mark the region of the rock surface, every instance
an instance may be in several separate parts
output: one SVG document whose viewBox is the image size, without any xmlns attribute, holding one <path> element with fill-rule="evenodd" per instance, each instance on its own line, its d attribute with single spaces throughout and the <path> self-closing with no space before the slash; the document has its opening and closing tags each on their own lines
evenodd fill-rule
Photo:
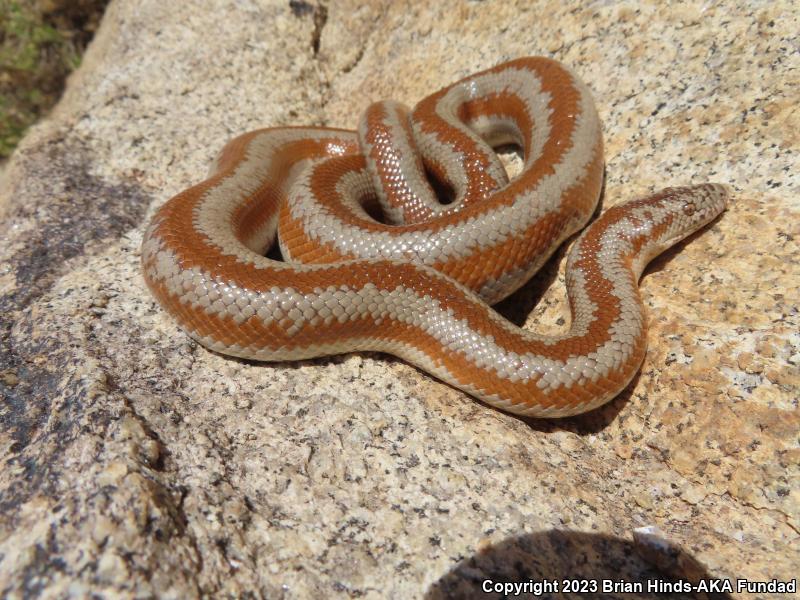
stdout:
<svg viewBox="0 0 800 600">
<path fill-rule="evenodd" d="M 118 0 L 111 4 L 91 48 L 56 112 L 28 135 L 6 169 L 0 200 L 0 300 L 1 342 L 0 596 L 9 597 L 292 597 L 477 597 L 484 576 L 500 581 L 580 577 L 718 577 L 789 580 L 800 563 L 800 499 L 797 401 L 800 396 L 800 240 L 797 11 L 789 1 L 687 5 L 675 9 L 597 3 L 566 9 L 558 2 L 467 2 L 438 4 L 348 1 L 339 3 Z M 605 128 L 607 161 L 606 207 L 661 187 L 710 180 L 732 183 L 738 193 L 722 219 L 652 264 L 641 283 L 650 318 L 650 347 L 641 373 L 617 401 L 586 416 L 553 422 L 524 421 L 490 409 L 391 357 L 361 354 L 292 364 L 260 365 L 219 356 L 193 344 L 153 302 L 139 274 L 139 245 L 146 220 L 167 198 L 200 179 L 223 141 L 258 126 L 288 124 L 354 125 L 361 110 L 372 100 L 392 98 L 411 103 L 459 77 L 516 56 L 548 54 L 573 67 L 593 89 Z M 542 332 L 566 329 L 563 275 L 555 264 L 500 308 L 506 315 Z M 665 564 L 637 552 L 632 531 L 652 525 L 687 559 Z"/>
</svg>

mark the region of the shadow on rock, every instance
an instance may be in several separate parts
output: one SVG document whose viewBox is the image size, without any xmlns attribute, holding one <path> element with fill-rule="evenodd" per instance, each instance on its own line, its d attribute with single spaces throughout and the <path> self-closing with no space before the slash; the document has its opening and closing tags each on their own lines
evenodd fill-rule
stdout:
<svg viewBox="0 0 800 600">
<path fill-rule="evenodd" d="M 635 535 L 636 542 L 603 535 L 569 531 L 551 530 L 507 539 L 489 547 L 464 560 L 430 587 L 425 600 L 515 598 L 650 598 L 659 600 L 685 598 L 731 598 L 727 592 L 712 589 L 707 592 L 677 591 L 676 583 L 722 582 L 713 578 L 697 560 L 662 538 L 649 534 Z M 503 589 L 502 584 L 553 582 L 549 588 L 523 590 Z M 617 584 L 617 589 L 603 590 L 604 581 L 608 585 Z M 661 590 L 648 588 L 648 581 L 661 586 Z M 642 585 L 642 591 L 621 585 Z M 573 586 L 568 592 L 565 586 Z"/>
</svg>

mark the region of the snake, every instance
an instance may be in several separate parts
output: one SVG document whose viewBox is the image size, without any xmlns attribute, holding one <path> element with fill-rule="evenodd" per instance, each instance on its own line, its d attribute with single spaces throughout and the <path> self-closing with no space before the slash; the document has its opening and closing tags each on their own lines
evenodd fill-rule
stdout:
<svg viewBox="0 0 800 600">
<path fill-rule="evenodd" d="M 727 185 L 711 183 L 671 188 L 608 208 L 590 224 L 603 190 L 604 165 L 601 123 L 589 89 L 571 69 L 548 57 L 519 58 L 468 76 L 419 101 L 412 109 L 390 99 L 369 105 L 355 130 L 320 127 L 274 127 L 250 131 L 228 142 L 214 160 L 205 179 L 168 200 L 154 214 L 142 239 L 142 275 L 156 300 L 194 340 L 217 353 L 259 361 L 289 361 L 360 351 L 390 353 L 489 405 L 514 414 L 537 417 L 565 417 L 594 409 L 618 395 L 631 381 L 643 362 L 647 343 L 645 310 L 637 285 L 649 260 L 715 219 L 725 208 L 732 191 Z M 527 282 L 563 242 L 580 231 L 567 256 L 565 280 L 572 322 L 567 333 L 544 336 L 511 323 L 490 307 Z M 510 178 L 497 149 L 510 146 L 522 157 L 519 173 Z"/>
</svg>

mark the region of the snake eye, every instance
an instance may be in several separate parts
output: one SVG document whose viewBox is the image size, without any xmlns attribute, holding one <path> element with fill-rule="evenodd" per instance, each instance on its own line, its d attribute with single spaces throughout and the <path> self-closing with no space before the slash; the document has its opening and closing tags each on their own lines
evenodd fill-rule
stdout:
<svg viewBox="0 0 800 600">
<path fill-rule="evenodd" d="M 692 216 L 696 211 L 696 207 L 694 203 L 692 202 L 688 202 L 684 205 L 683 209 L 684 213 L 688 216 Z"/>
</svg>

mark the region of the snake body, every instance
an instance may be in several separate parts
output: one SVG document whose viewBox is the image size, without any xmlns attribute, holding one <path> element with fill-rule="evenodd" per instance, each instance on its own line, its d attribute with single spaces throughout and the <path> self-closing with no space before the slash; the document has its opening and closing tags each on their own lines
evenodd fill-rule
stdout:
<svg viewBox="0 0 800 600">
<path fill-rule="evenodd" d="M 189 335 L 209 348 L 233 356 L 270 361 L 300 359 L 362 350 L 390 352 L 495 407 L 525 416 L 556 417 L 582 413 L 606 402 L 623 390 L 641 365 L 646 347 L 645 318 L 637 284 L 649 259 L 714 219 L 725 208 L 728 188 L 715 184 L 671 189 L 609 209 L 581 234 L 569 253 L 566 278 L 573 323 L 567 334 L 546 337 L 516 327 L 488 307 L 520 287 L 567 237 L 584 227 L 596 208 L 602 185 L 603 156 L 600 122 L 587 87 L 565 66 L 546 58 L 523 58 L 474 74 L 424 99 L 411 111 L 396 102 L 380 102 L 367 109 L 356 132 L 321 127 L 264 129 L 247 133 L 229 142 L 218 156 L 206 180 L 178 194 L 158 210 L 144 236 L 142 255 L 144 278 L 155 297 Z M 510 182 L 492 147 L 516 143 L 524 155 L 522 172 Z M 277 239 L 285 262 L 264 256 Z M 440 202 L 443 189 L 451 202 Z"/>
</svg>

